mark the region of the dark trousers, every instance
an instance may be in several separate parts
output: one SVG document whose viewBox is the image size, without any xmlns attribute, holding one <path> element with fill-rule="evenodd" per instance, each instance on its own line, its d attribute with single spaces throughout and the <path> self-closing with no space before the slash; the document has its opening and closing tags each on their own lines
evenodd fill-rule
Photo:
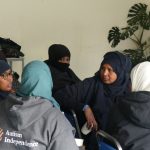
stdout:
<svg viewBox="0 0 150 150">
<path fill-rule="evenodd" d="M 86 150 L 99 150 L 98 139 L 97 141 L 96 133 L 92 131 L 92 133 L 91 131 L 88 135 L 84 136 L 84 142 Z"/>
</svg>

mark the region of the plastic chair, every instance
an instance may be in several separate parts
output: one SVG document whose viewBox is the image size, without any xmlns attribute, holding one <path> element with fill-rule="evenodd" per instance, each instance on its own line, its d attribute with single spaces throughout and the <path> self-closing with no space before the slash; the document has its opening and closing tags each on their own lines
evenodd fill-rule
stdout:
<svg viewBox="0 0 150 150">
<path fill-rule="evenodd" d="M 97 133 L 97 137 L 101 138 L 101 139 L 99 143 L 99 148 L 100 146 L 99 150 L 122 150 L 122 148 L 119 142 L 113 137 L 107 133 L 102 130 L 99 130 Z M 106 142 L 105 141 L 106 139 L 109 143 L 109 144 Z M 102 140 L 103 139 L 105 140 Z"/>
</svg>

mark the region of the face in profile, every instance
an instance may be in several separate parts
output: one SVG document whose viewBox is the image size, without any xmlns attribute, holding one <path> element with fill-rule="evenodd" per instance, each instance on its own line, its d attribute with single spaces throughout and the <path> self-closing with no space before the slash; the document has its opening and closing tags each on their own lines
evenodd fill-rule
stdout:
<svg viewBox="0 0 150 150">
<path fill-rule="evenodd" d="M 0 90 L 6 92 L 10 92 L 12 89 L 12 83 L 13 81 L 12 70 L 10 69 L 4 72 L 4 73 L 0 75 Z"/>
<path fill-rule="evenodd" d="M 63 63 L 70 64 L 70 57 L 66 56 L 64 57 L 62 57 L 62 58 L 58 60 L 58 62 Z"/>
<path fill-rule="evenodd" d="M 103 64 L 103 66 L 101 68 L 100 73 L 100 77 L 103 83 L 107 84 L 111 84 L 115 82 L 117 78 L 117 75 L 114 71 L 112 67 L 108 64 Z"/>
</svg>

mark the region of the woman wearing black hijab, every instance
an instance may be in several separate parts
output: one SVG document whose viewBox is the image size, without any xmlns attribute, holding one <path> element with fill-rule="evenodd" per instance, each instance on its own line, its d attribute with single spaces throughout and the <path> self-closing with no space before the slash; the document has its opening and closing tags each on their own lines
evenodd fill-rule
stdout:
<svg viewBox="0 0 150 150">
<path fill-rule="evenodd" d="M 2 60 L 0 60 L 0 101 L 1 101 L 5 100 L 8 95 L 8 94 L 12 92 L 12 89 L 13 77 L 11 68 L 6 61 Z"/>
<path fill-rule="evenodd" d="M 48 51 L 49 59 L 44 61 L 49 67 L 51 71 L 53 82 L 53 94 L 58 90 L 65 87 L 67 85 L 71 85 L 81 80 L 75 75 L 75 73 L 69 67 L 70 63 L 70 59 L 71 55 L 69 49 L 65 46 L 61 44 L 54 44 L 50 46 Z"/>
<path fill-rule="evenodd" d="M 93 131 L 98 129 L 99 128 L 103 130 L 105 130 L 105 126 L 107 121 L 108 114 L 110 109 L 115 102 L 115 98 L 118 96 L 127 94 L 130 90 L 130 80 L 129 76 L 131 68 L 131 62 L 129 58 L 121 53 L 117 51 L 113 51 L 105 54 L 102 62 L 98 71 L 93 77 L 89 78 L 86 79 L 81 82 L 78 83 L 71 86 L 67 86 L 66 88 L 59 91 L 54 95 L 57 100 L 62 108 L 65 110 L 70 109 L 74 109 L 78 115 L 79 116 L 80 116 L 79 120 L 81 127 L 87 120 L 88 127 L 93 129 Z M 85 136 L 85 143 L 87 147 L 88 150 L 97 150 L 98 148 L 94 132 L 92 132 Z"/>
</svg>

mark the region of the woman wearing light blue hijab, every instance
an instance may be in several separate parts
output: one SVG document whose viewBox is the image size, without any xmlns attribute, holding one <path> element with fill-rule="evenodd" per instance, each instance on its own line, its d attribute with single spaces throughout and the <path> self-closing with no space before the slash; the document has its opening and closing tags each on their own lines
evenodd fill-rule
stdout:
<svg viewBox="0 0 150 150">
<path fill-rule="evenodd" d="M 47 65 L 44 62 L 40 61 L 36 61 L 38 60 L 34 61 L 33 61 L 26 65 L 23 71 L 22 76 L 21 84 L 18 91 L 17 90 L 17 95 L 22 96 L 37 96 L 42 97 L 49 100 L 56 108 L 59 108 L 59 105 L 56 100 L 52 97 L 52 93 L 53 83 L 50 70 Z"/>
</svg>

